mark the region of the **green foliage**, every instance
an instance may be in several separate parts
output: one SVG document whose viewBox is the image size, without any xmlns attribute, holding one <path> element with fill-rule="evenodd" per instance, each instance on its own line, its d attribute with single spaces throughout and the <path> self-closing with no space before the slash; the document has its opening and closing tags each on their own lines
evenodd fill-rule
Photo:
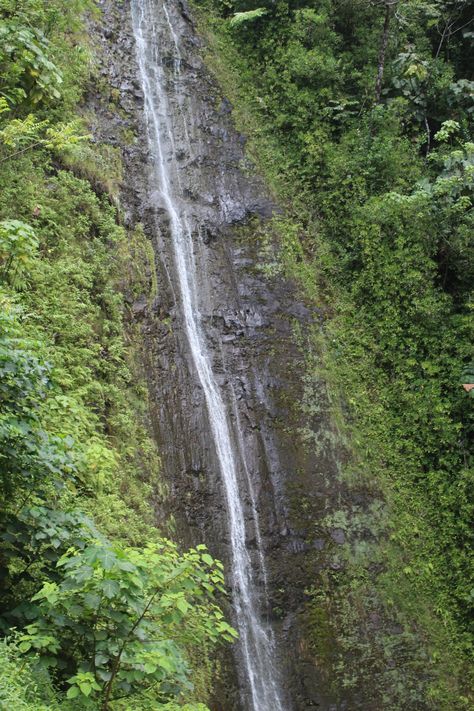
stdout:
<svg viewBox="0 0 474 711">
<path fill-rule="evenodd" d="M 438 237 L 437 252 L 437 263 L 443 285 L 456 299 L 462 302 L 468 294 L 474 273 L 474 246 L 471 238 L 474 221 L 473 205 L 474 201 L 474 143 L 458 142 L 458 146 L 453 150 L 440 150 L 432 153 L 430 157 L 432 164 L 436 165 L 438 174 L 431 181 L 425 180 L 417 191 L 429 195 L 433 220 L 433 230 Z M 437 136 L 439 141 L 445 138 L 446 132 L 455 130 L 446 121 Z"/>
<path fill-rule="evenodd" d="M 67 41 L 58 32 L 58 26 L 67 27 L 63 23 L 69 19 L 69 34 L 74 41 L 72 31 L 78 22 L 71 22 L 75 10 L 80 11 L 91 5 L 87 0 L 68 3 L 67 9 L 59 2 L 46 3 L 34 0 L 13 5 L 7 0 L 2 0 L 0 7 L 0 143 L 15 151 L 0 159 L 0 163 L 28 149 L 42 146 L 58 150 L 75 146 L 87 137 L 81 134 L 80 122 L 76 119 L 69 122 L 64 110 L 59 120 L 51 120 L 52 107 L 67 103 L 69 96 L 74 94 L 76 81 L 87 68 L 87 54 L 66 47 Z M 69 49 L 68 59 L 73 73 L 65 75 L 58 67 L 57 61 Z M 60 109 L 56 112 L 58 119 L 61 114 Z M 46 33 L 51 33 L 51 39 L 47 38 Z M 56 27 L 56 34 L 50 31 Z"/>
<path fill-rule="evenodd" d="M 66 480 L 76 468 L 69 452 L 72 442 L 68 439 L 48 434 L 43 428 L 38 412 L 38 405 L 44 397 L 49 386 L 48 365 L 37 358 L 30 345 L 20 339 L 7 335 L 0 339 L 0 395 L 2 406 L 0 417 L 0 495 L 4 496 L 3 511 L 8 510 L 8 501 L 14 489 L 20 498 L 30 491 L 40 493 L 46 491 L 50 485 Z M 14 333 L 18 327 L 8 310 L 10 306 L 6 301 L 6 315 L 1 318 Z"/>
<path fill-rule="evenodd" d="M 63 573 L 60 582 L 47 582 L 32 599 L 39 602 L 38 616 L 20 638 L 20 650 L 26 654 L 32 650 L 40 654 L 40 663 L 60 669 L 63 676 L 69 674 L 67 697 L 71 699 L 81 695 L 102 698 L 102 708 L 106 709 L 116 696 L 123 698 L 153 686 L 157 698 L 163 701 L 176 697 L 189 686 L 188 669 L 185 658 L 185 643 L 192 641 L 204 645 L 209 640 L 216 642 L 221 638 L 231 641 L 236 634 L 225 622 L 219 609 L 212 603 L 214 592 L 223 592 L 223 576 L 221 566 L 208 555 L 203 547 L 180 556 L 171 542 L 164 541 L 141 550 L 123 548 L 102 543 L 90 543 L 81 550 L 71 549 L 56 563 Z"/>
<path fill-rule="evenodd" d="M 61 42 L 65 31 L 72 32 L 83 28 L 84 12 L 95 10 L 92 0 L 68 0 L 67 5 L 61 0 L 0 0 L 0 15 L 10 20 L 14 19 L 19 23 L 37 28 L 41 28 L 44 33 L 54 41 L 55 45 Z"/>
<path fill-rule="evenodd" d="M 255 10 L 251 10 L 243 12 L 236 12 L 230 20 L 230 27 L 239 27 L 255 20 L 267 14 L 267 10 L 264 8 L 256 8 Z"/>
<path fill-rule="evenodd" d="M 17 288 L 25 284 L 24 277 L 32 265 L 38 249 L 38 242 L 33 228 L 29 225 L 17 220 L 5 220 L 0 223 L 0 282 L 7 282 Z"/>
<path fill-rule="evenodd" d="M 22 656 L 18 648 L 18 643 L 14 638 L 0 641 L 0 709 L 7 711 L 59 711 L 60 707 L 64 711 L 65 707 L 59 703 L 49 677 L 46 671 L 34 671 L 30 665 Z"/>
<path fill-rule="evenodd" d="M 0 143 L 15 151 L 11 154 L 7 154 L 0 162 L 8 160 L 27 150 L 41 146 L 51 150 L 61 151 L 74 149 L 83 142 L 88 140 L 89 136 L 81 133 L 82 126 L 80 121 L 76 120 L 66 123 L 57 123 L 51 126 L 48 120 L 39 121 L 33 114 L 29 114 L 25 119 L 14 119 L 5 124 L 0 130 Z"/>
<path fill-rule="evenodd" d="M 60 87 L 63 82 L 61 73 L 53 62 L 49 59 L 50 50 L 49 43 L 40 30 L 19 25 L 14 22 L 0 22 L 0 66 L 2 70 L 2 82 L 0 88 L 2 94 L 12 106 L 18 105 L 22 100 L 34 105 L 45 99 L 57 99 L 61 98 Z"/>
</svg>

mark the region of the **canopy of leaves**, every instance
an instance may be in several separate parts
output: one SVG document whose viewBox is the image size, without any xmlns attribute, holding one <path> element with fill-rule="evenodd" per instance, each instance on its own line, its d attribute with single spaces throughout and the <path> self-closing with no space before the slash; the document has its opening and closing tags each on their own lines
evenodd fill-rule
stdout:
<svg viewBox="0 0 474 711">
<path fill-rule="evenodd" d="M 230 20 L 230 27 L 238 27 L 244 25 L 257 19 L 267 14 L 267 9 L 260 7 L 253 10 L 242 12 L 236 12 Z"/>
</svg>

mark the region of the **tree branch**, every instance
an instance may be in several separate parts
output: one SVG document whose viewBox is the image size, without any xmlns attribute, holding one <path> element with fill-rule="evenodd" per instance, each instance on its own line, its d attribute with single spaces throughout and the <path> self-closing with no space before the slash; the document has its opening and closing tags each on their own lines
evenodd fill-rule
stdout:
<svg viewBox="0 0 474 711">
<path fill-rule="evenodd" d="M 25 148 L 15 152 L 9 155 L 4 158 L 0 159 L 0 164 L 5 162 L 36 147 L 40 145 L 44 145 L 45 141 L 44 140 L 40 140 L 36 142 L 32 144 L 31 144 Z"/>
<path fill-rule="evenodd" d="M 119 669 L 120 661 L 128 640 L 145 616 L 155 598 L 160 591 L 158 588 L 153 594 L 141 614 L 136 621 L 127 634 L 115 658 L 112 669 L 111 677 L 107 683 L 104 700 L 102 707 L 102 711 L 108 711 L 112 686 Z"/>
</svg>

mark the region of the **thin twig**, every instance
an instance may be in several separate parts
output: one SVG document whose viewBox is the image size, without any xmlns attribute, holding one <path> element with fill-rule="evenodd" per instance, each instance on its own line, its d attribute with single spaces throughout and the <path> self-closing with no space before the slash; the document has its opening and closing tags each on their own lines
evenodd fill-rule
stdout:
<svg viewBox="0 0 474 711">
<path fill-rule="evenodd" d="M 32 144 L 21 150 L 15 152 L 9 155 L 2 159 L 0 159 L 0 164 L 5 162 L 11 159 L 12 158 L 24 153 L 27 151 L 32 149 L 40 145 L 44 145 L 45 141 L 43 139 Z"/>
</svg>

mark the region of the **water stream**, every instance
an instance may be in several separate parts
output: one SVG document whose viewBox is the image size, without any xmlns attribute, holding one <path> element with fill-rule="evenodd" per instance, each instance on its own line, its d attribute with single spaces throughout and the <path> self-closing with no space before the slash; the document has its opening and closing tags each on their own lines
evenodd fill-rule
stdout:
<svg viewBox="0 0 474 711">
<path fill-rule="evenodd" d="M 254 490 L 247 465 L 233 392 L 230 397 L 219 383 L 206 344 L 206 335 L 200 312 L 202 277 L 197 265 L 195 240 L 200 227 L 182 185 L 180 174 L 182 169 L 175 141 L 176 124 L 180 123 L 180 150 L 184 140 L 187 155 L 193 157 L 193 116 L 184 91 L 183 49 L 180 45 L 179 27 L 175 26 L 176 7 L 162 0 L 131 0 L 132 15 L 138 62 L 144 98 L 144 107 L 153 171 L 152 190 L 160 209 L 166 213 L 173 261 L 172 280 L 183 323 L 183 336 L 187 341 L 195 377 L 203 391 L 210 425 L 210 434 L 219 465 L 225 498 L 231 555 L 231 582 L 235 620 L 239 634 L 238 645 L 240 680 L 245 711 L 287 711 L 275 661 L 276 655 L 274 639 L 270 625 L 266 621 L 258 581 L 266 581 L 265 561 Z M 253 525 L 258 554 L 253 564 L 245 541 L 251 533 L 246 530 L 250 519 Z"/>
</svg>

